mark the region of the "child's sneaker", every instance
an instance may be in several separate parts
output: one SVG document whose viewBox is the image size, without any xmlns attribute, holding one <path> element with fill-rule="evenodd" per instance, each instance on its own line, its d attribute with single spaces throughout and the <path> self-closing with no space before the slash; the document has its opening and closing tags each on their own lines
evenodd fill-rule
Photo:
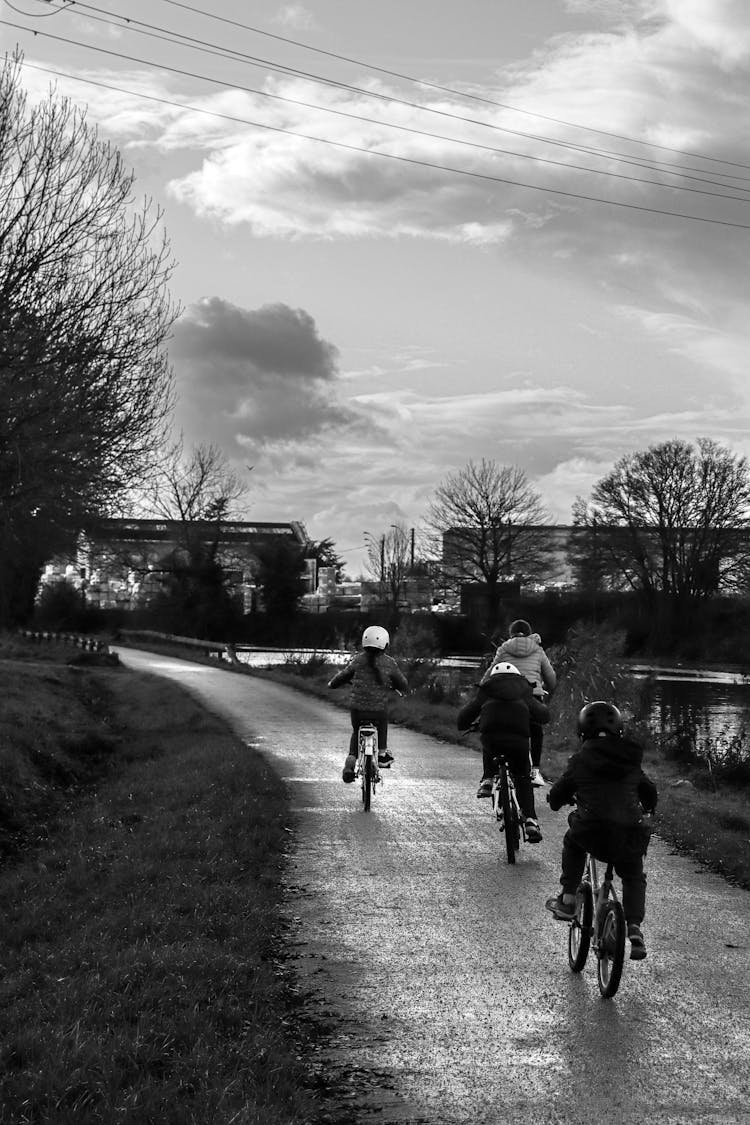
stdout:
<svg viewBox="0 0 750 1125">
<path fill-rule="evenodd" d="M 630 959 L 635 960 L 643 960 L 647 955 L 643 934 L 638 924 L 628 924 L 627 931 L 628 938 L 631 944 Z"/>
<path fill-rule="evenodd" d="M 575 895 L 562 893 L 557 896 L 547 899 L 545 903 L 546 908 L 551 911 L 555 919 L 569 921 L 575 917 L 576 909 L 576 904 Z"/>
<path fill-rule="evenodd" d="M 389 768 L 395 759 L 387 750 L 378 753 L 378 764 L 380 768 Z"/>
<path fill-rule="evenodd" d="M 525 831 L 527 843 L 538 843 L 542 841 L 542 834 L 537 820 L 529 817 L 525 821 Z"/>
<path fill-rule="evenodd" d="M 487 798 L 491 796 L 493 783 L 492 778 L 483 778 L 477 791 L 477 798 Z"/>
<path fill-rule="evenodd" d="M 347 755 L 342 773 L 342 778 L 345 783 L 352 783 L 355 779 L 356 756 L 352 755 Z"/>
<path fill-rule="evenodd" d="M 534 766 L 531 771 L 531 783 L 533 787 L 540 788 L 546 786 L 546 782 L 539 768 Z"/>
</svg>

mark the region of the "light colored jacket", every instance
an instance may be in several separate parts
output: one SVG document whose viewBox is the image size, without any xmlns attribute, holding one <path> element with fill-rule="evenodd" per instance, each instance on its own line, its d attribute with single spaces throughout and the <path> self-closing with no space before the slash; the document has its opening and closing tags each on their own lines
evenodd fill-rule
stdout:
<svg viewBox="0 0 750 1125">
<path fill-rule="evenodd" d="M 509 638 L 498 647 L 493 660 L 493 665 L 500 662 L 511 662 L 532 685 L 534 695 L 540 697 L 545 691 L 551 694 L 556 685 L 556 674 L 542 646 L 540 635 L 535 633 L 530 636 L 517 636 Z M 491 672 L 489 668 L 483 679 L 487 678 Z"/>
</svg>

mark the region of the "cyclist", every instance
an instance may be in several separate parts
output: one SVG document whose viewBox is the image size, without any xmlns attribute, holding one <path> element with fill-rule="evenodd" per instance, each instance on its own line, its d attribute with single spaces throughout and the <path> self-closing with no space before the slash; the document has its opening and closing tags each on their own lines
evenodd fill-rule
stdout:
<svg viewBox="0 0 750 1125">
<path fill-rule="evenodd" d="M 488 676 L 479 683 L 475 697 L 460 709 L 457 718 L 458 729 L 466 729 L 478 719 L 483 751 L 483 774 L 477 794 L 478 799 L 491 796 L 497 754 L 505 758 L 514 780 L 519 804 L 525 820 L 526 838 L 531 843 L 539 843 L 542 837 L 536 814 L 530 771 L 529 742 L 531 721 L 545 723 L 549 716 L 546 706 L 533 696 L 529 683 L 513 664 L 503 662 L 492 665 Z"/>
<path fill-rule="evenodd" d="M 643 812 L 654 812 L 658 796 L 656 786 L 642 769 L 643 749 L 638 742 L 624 735 L 621 712 L 610 702 L 596 701 L 585 705 L 578 715 L 577 730 L 582 746 L 570 758 L 564 773 L 552 786 L 547 796 L 550 807 L 555 811 L 565 804 L 577 805 L 568 817 L 569 826 L 563 841 L 562 855 L 561 894 L 547 900 L 546 905 L 557 919 L 566 920 L 575 915 L 575 893 L 583 873 L 587 851 L 606 863 L 612 861 L 623 886 L 623 905 L 631 946 L 630 959 L 640 960 L 647 956 L 641 925 L 645 914 L 646 884 L 643 863 L 651 831 L 643 821 Z"/>
<path fill-rule="evenodd" d="M 532 686 L 534 696 L 543 701 L 546 693 L 551 695 L 556 685 L 556 673 L 541 643 L 541 639 L 538 633 L 533 633 L 529 622 L 519 618 L 510 625 L 509 638 L 498 645 L 494 658 L 494 662 L 508 661 L 514 664 L 520 673 L 525 676 Z M 546 784 L 540 768 L 543 740 L 543 728 L 541 724 L 532 720 L 530 741 L 532 770 L 531 774 L 533 787 L 540 787 Z"/>
<path fill-rule="evenodd" d="M 394 759 L 387 749 L 388 715 L 388 694 L 390 690 L 408 691 L 408 683 L 397 662 L 386 652 L 390 643 L 389 631 L 380 626 L 369 626 L 364 631 L 362 638 L 362 650 L 354 656 L 344 668 L 333 676 L 328 684 L 328 688 L 336 688 L 346 683 L 352 683 L 350 709 L 352 728 L 349 751 L 343 768 L 342 777 L 345 783 L 353 782 L 358 750 L 358 727 L 365 723 L 372 723 L 378 731 L 378 766 L 389 768 Z"/>
</svg>

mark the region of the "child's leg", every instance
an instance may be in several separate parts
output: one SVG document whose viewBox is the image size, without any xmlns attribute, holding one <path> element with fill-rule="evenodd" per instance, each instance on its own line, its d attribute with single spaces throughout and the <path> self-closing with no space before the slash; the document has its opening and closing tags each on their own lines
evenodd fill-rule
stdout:
<svg viewBox="0 0 750 1125">
<path fill-rule="evenodd" d="M 530 744 L 531 760 L 533 768 L 539 768 L 540 766 L 543 743 L 543 725 L 532 722 L 530 724 Z"/>
<path fill-rule="evenodd" d="M 352 728 L 352 733 L 350 737 L 349 754 L 357 757 L 359 749 L 358 744 L 358 728 L 365 720 L 362 712 L 355 708 L 352 708 L 350 713 Z"/>
<path fill-rule="evenodd" d="M 587 851 L 578 844 L 569 828 L 563 839 L 562 858 L 562 869 L 560 881 L 564 894 L 574 896 L 583 875 Z"/>
<path fill-rule="evenodd" d="M 623 905 L 626 921 L 629 925 L 633 924 L 640 925 L 644 919 L 645 913 L 646 890 L 647 880 L 643 868 L 643 856 L 639 854 L 626 860 L 619 862 L 615 865 L 615 870 L 622 880 L 623 896 Z"/>
<path fill-rule="evenodd" d="M 497 760 L 496 755 L 492 747 L 482 739 L 483 778 L 493 778 L 495 774 L 497 766 Z"/>
<path fill-rule="evenodd" d="M 377 730 L 378 734 L 378 748 L 380 754 L 387 749 L 388 727 L 387 713 L 383 712 L 379 712 L 371 714 L 371 719 Z"/>
<path fill-rule="evenodd" d="M 528 752 L 515 750 L 506 754 L 506 759 L 513 776 L 520 808 L 525 819 L 531 818 L 537 820 L 535 808 L 534 793 L 531 781 L 529 758 Z"/>
</svg>

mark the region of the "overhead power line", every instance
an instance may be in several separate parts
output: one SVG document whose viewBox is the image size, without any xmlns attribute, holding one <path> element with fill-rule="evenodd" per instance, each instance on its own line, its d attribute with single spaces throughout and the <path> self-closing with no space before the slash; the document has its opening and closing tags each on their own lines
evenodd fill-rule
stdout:
<svg viewBox="0 0 750 1125">
<path fill-rule="evenodd" d="M 711 191 L 682 184 L 674 184 L 613 171 L 501 148 L 433 132 L 306 101 L 213 77 L 160 63 L 155 63 L 146 59 L 49 33 L 42 33 L 45 37 L 130 62 L 252 94 L 267 99 L 295 105 L 345 118 L 392 129 L 401 132 L 496 154 L 575 171 L 653 186 L 666 190 L 681 191 L 740 202 L 749 202 L 748 197 L 723 191 Z M 724 184 L 707 178 L 688 175 L 681 171 L 658 168 L 632 160 L 621 160 L 626 164 L 665 175 L 707 184 L 717 187 L 733 188 L 734 192 L 750 190 L 740 186 Z M 145 31 L 150 37 L 162 38 Z M 21 25 L 7 24 L 17 28 Z M 595 151 L 589 155 L 599 156 Z"/>
<path fill-rule="evenodd" d="M 502 184 L 566 198 L 597 203 L 622 209 L 738 229 L 750 230 L 750 225 L 729 220 L 672 211 L 635 204 L 544 186 L 400 155 L 367 148 L 249 119 L 196 107 L 170 99 L 142 93 L 97 80 L 84 78 L 54 69 L 24 62 L 24 67 L 82 83 L 200 114 L 314 142 L 349 151 L 356 152 L 372 157 L 453 174 L 482 181 Z"/>
<path fill-rule="evenodd" d="M 124 23 L 128 30 L 151 38 L 162 39 L 166 36 L 166 41 L 187 46 L 206 54 L 232 58 L 250 65 L 262 67 L 274 73 L 297 76 L 311 82 L 352 92 L 368 98 L 403 106 L 464 123 L 505 133 L 528 140 L 537 141 L 589 155 L 608 157 L 653 171 L 676 169 L 682 176 L 686 172 L 709 173 L 726 179 L 747 181 L 749 177 L 744 177 L 716 168 L 711 170 L 656 160 L 643 164 L 633 155 L 514 129 L 481 119 L 472 118 L 393 95 L 371 90 L 260 57 L 242 52 L 233 47 L 229 48 L 137 19 L 115 13 L 116 19 L 106 18 L 99 9 L 83 0 L 66 0 L 68 8 L 75 6 L 86 11 L 93 20 L 121 28 Z M 570 127 L 591 132 L 598 132 L 638 145 L 686 155 L 716 164 L 724 164 L 750 171 L 750 166 L 701 154 L 689 153 L 650 142 L 596 130 L 551 118 L 546 118 Z M 276 36 L 219 16 L 213 17 L 199 9 L 180 4 L 176 5 L 220 21 L 302 46 L 298 41 Z M 489 99 L 474 98 L 489 104 L 516 111 L 515 109 Z M 467 95 L 447 87 L 437 87 L 460 98 Z M 414 83 L 430 86 L 419 79 L 396 75 Z M 711 180 L 707 181 L 715 186 L 729 187 L 734 186 Z M 162 0 L 174 4 L 176 0 Z"/>
<path fill-rule="evenodd" d="M 465 91 L 428 81 L 379 66 L 375 64 L 318 47 L 246 24 L 223 17 L 177 0 L 161 0 L 166 4 L 269 38 L 295 46 L 328 57 L 362 67 L 387 76 L 420 85 L 426 88 L 501 108 L 561 125 L 636 144 L 643 145 L 685 156 L 727 164 L 731 166 L 745 168 L 749 166 L 707 155 L 664 145 L 546 115 Z M 75 5 L 80 0 L 67 0 Z"/>
</svg>

